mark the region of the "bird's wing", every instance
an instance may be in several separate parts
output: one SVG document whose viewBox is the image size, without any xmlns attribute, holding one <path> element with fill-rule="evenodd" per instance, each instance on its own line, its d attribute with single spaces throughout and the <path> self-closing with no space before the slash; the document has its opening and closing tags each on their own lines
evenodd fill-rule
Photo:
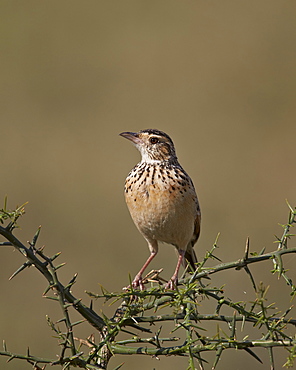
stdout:
<svg viewBox="0 0 296 370">
<path fill-rule="evenodd" d="M 198 203 L 197 206 L 197 215 L 195 219 L 193 237 L 191 241 L 187 247 L 187 249 L 185 253 L 185 259 L 189 264 L 193 270 L 194 272 L 196 269 L 196 263 L 198 262 L 194 249 L 193 250 L 194 245 L 198 239 L 200 234 L 201 215 Z"/>
</svg>

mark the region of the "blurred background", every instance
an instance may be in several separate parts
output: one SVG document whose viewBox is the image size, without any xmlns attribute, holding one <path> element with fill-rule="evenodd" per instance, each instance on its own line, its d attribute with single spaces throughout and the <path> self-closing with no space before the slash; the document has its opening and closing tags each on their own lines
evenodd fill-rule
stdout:
<svg viewBox="0 0 296 370">
<path fill-rule="evenodd" d="M 97 1 L 27 1 L 2 1 L 0 5 L 1 49 L 1 173 L 0 198 L 8 197 L 8 206 L 12 208 L 27 201 L 26 214 L 15 234 L 24 242 L 31 239 L 40 224 L 42 228 L 39 245 L 46 244 L 45 251 L 50 256 L 61 250 L 60 262 L 68 262 L 60 272 L 62 282 L 67 283 L 76 271 L 79 278 L 72 292 L 87 304 L 91 301 L 84 291 L 100 292 L 100 284 L 110 291 L 120 291 L 128 282 L 128 274 L 134 275 L 148 256 L 148 247 L 131 220 L 124 201 L 123 188 L 126 175 L 141 157 L 129 142 L 118 136 L 121 131 L 136 131 L 146 128 L 157 128 L 168 133 L 175 143 L 179 160 L 194 181 L 202 209 L 202 232 L 196 248 L 198 256 L 202 258 L 220 232 L 218 256 L 225 262 L 242 258 L 246 237 L 250 237 L 251 251 L 272 250 L 276 248 L 274 235 L 280 236 L 288 215 L 287 199 L 292 206 L 296 205 L 295 137 L 296 99 L 296 4 L 291 1 L 198 1 L 153 0 Z M 0 332 L 10 351 L 25 353 L 28 345 L 32 354 L 52 358 L 60 351 L 45 318 L 46 313 L 54 321 L 61 318 L 58 305 L 41 297 L 47 282 L 32 268 L 8 282 L 9 277 L 25 260 L 11 248 L 1 248 L 0 285 L 1 289 Z M 289 307 L 289 288 L 270 273 L 273 264 L 266 262 L 250 267 L 256 280 L 270 286 L 268 297 L 281 311 Z M 255 296 L 248 277 L 241 271 L 229 271 L 213 277 L 213 284 L 220 286 L 225 283 L 226 295 L 237 300 L 254 300 Z M 183 358 L 165 358 L 127 357 L 112 358 L 109 368 L 114 368 L 124 360 L 126 369 L 186 369 L 187 361 Z M 259 349 L 255 352 L 265 361 L 263 367 L 246 353 L 228 351 L 223 357 L 218 369 L 261 369 L 268 366 L 268 352 Z M 163 245 L 151 268 L 164 268 L 163 276 L 168 279 L 176 265 L 176 254 L 171 246 Z M 0 356 L 0 366 L 4 369 L 27 369 L 30 365 L 16 360 L 8 364 Z M 290 255 L 284 260 L 290 276 L 295 279 L 295 256 Z M 279 368 L 284 364 L 287 352 L 276 349 L 275 358 Z M 111 314 L 115 308 L 95 302 L 96 310 Z M 85 338 L 93 332 L 91 327 L 78 329 L 78 334 Z M 201 308 L 201 312 L 213 313 L 215 307 Z M 209 362 L 213 361 L 213 355 L 204 355 Z"/>
</svg>

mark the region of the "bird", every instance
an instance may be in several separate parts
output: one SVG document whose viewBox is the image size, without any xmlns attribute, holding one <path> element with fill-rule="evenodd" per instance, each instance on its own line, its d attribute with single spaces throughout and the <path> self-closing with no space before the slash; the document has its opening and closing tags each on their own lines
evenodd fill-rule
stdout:
<svg viewBox="0 0 296 370">
<path fill-rule="evenodd" d="M 132 288 L 144 290 L 142 276 L 146 268 L 158 253 L 158 243 L 162 242 L 173 245 L 178 253 L 178 260 L 174 273 L 166 285 L 166 289 L 174 290 L 178 283 L 178 276 L 181 263 L 185 266 L 189 265 L 194 272 L 196 268 L 197 258 L 193 248 L 200 235 L 201 213 L 197 195 L 192 180 L 179 163 L 176 154 L 174 143 L 167 133 L 156 129 L 145 129 L 138 132 L 121 132 L 121 136 L 131 141 L 141 153 L 141 160 L 129 173 L 125 181 L 124 192 L 127 206 L 134 223 L 148 244 L 150 255 L 131 283 Z"/>
</svg>

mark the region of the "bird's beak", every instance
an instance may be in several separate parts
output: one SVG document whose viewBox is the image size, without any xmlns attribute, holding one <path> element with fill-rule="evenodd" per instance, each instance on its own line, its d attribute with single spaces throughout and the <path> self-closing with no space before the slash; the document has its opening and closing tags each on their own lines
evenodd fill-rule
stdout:
<svg viewBox="0 0 296 370">
<path fill-rule="evenodd" d="M 139 137 L 138 133 L 130 132 L 123 132 L 119 134 L 121 136 L 133 142 L 135 145 L 140 144 L 141 140 Z"/>
</svg>

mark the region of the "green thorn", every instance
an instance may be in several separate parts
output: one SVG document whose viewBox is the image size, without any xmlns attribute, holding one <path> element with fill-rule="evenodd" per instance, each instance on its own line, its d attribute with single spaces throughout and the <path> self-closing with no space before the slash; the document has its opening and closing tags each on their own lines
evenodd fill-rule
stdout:
<svg viewBox="0 0 296 370">
<path fill-rule="evenodd" d="M 246 271 L 250 278 L 254 289 L 255 291 L 256 293 L 257 291 L 257 289 L 255 281 L 247 265 L 246 267 L 245 265 L 244 270 Z"/>
<path fill-rule="evenodd" d="M 59 301 L 59 298 L 57 297 L 43 296 L 44 298 L 52 300 Z"/>
<path fill-rule="evenodd" d="M 275 368 L 274 362 L 273 351 L 272 347 L 269 347 L 268 350 L 271 367 L 271 370 L 274 370 Z"/>
<path fill-rule="evenodd" d="M 51 259 L 49 260 L 53 261 L 58 257 L 60 256 L 61 252 L 59 252 L 57 253 L 48 259 Z"/>
<path fill-rule="evenodd" d="M 7 360 L 7 363 L 13 360 L 13 359 L 17 356 L 13 355 Z"/>
<path fill-rule="evenodd" d="M 62 267 L 66 265 L 66 263 L 61 263 L 61 264 L 55 267 L 54 268 L 55 272 L 56 271 Z"/>
<path fill-rule="evenodd" d="M 55 322 L 58 323 L 65 322 L 66 320 L 66 318 L 64 317 L 60 319 Z"/>
<path fill-rule="evenodd" d="M 245 249 L 245 253 L 244 260 L 247 260 L 249 255 L 249 250 L 250 242 L 249 237 L 247 237 Z"/>
<path fill-rule="evenodd" d="M 13 278 L 27 267 L 31 266 L 32 264 L 31 262 L 27 261 L 22 265 L 21 264 L 20 268 L 17 269 L 9 278 L 9 280 L 12 280 Z"/>
<path fill-rule="evenodd" d="M 115 370 L 119 370 L 124 364 L 124 362 L 122 363 L 115 368 L 113 369 Z"/>
<path fill-rule="evenodd" d="M 48 285 L 48 286 L 45 290 L 42 295 L 45 296 L 49 291 L 51 289 L 51 285 Z"/>
<path fill-rule="evenodd" d="M 66 289 L 68 289 L 72 287 L 76 281 L 76 279 L 78 275 L 76 272 L 73 277 L 69 282 L 65 288 Z"/>
<path fill-rule="evenodd" d="M 33 238 L 31 243 L 30 244 L 31 246 L 35 247 L 36 244 L 41 230 L 41 225 L 40 225 L 37 230 Z"/>
<path fill-rule="evenodd" d="M 223 348 L 220 346 L 219 346 L 216 352 L 216 357 L 214 363 L 212 367 L 212 370 L 216 369 L 216 367 L 219 361 L 222 354 Z"/>
<path fill-rule="evenodd" d="M 86 321 L 86 319 L 82 319 L 84 320 L 80 320 L 75 322 L 71 324 L 72 327 L 76 326 Z"/>
<path fill-rule="evenodd" d="M 245 348 L 243 349 L 247 352 L 259 362 L 262 364 L 263 364 L 262 360 L 250 349 L 249 348 Z"/>
<path fill-rule="evenodd" d="M 232 325 L 230 338 L 233 340 L 235 339 L 236 327 L 236 311 L 234 311 L 234 313 L 232 322 L 231 327 Z"/>
</svg>

